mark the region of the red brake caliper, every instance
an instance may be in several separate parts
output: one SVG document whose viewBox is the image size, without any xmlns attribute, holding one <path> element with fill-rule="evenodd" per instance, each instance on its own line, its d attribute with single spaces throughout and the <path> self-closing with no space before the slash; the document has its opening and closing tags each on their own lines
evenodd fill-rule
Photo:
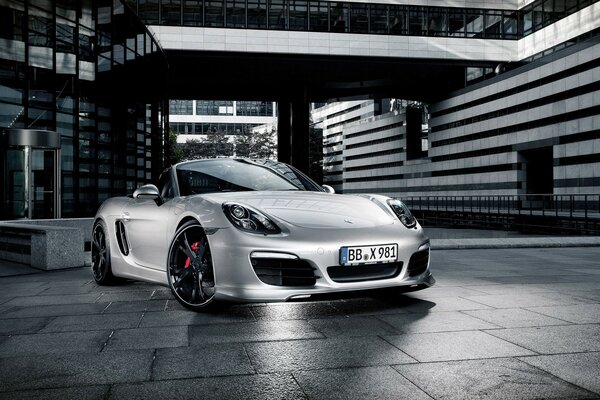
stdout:
<svg viewBox="0 0 600 400">
<path fill-rule="evenodd" d="M 197 252 L 200 247 L 200 242 L 196 242 L 191 245 L 191 247 L 192 251 Z M 191 261 L 190 257 L 188 257 L 185 263 L 184 268 L 186 269 L 190 266 L 191 262 Z"/>
</svg>

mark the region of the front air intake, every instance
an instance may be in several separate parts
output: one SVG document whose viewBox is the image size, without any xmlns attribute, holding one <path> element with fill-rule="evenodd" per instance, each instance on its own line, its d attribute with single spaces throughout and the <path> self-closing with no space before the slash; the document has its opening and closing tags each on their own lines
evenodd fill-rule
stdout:
<svg viewBox="0 0 600 400">
<path fill-rule="evenodd" d="M 402 262 L 397 262 L 393 263 L 371 264 L 364 265 L 346 266 L 333 266 L 326 268 L 330 278 L 335 282 L 343 283 L 348 282 L 354 282 L 376 280 L 393 278 L 399 275 L 403 264 Z"/>
<path fill-rule="evenodd" d="M 408 276 L 412 277 L 420 275 L 426 271 L 428 266 L 429 260 L 429 249 L 424 249 L 426 250 L 419 251 L 413 254 L 410 259 L 407 271 Z"/>
<path fill-rule="evenodd" d="M 263 283 L 278 286 L 303 287 L 310 286 L 314 286 L 317 278 L 314 273 L 315 269 L 307 262 L 303 260 L 295 259 L 265 258 L 252 258 L 251 262 L 254 270 L 257 276 Z"/>
</svg>

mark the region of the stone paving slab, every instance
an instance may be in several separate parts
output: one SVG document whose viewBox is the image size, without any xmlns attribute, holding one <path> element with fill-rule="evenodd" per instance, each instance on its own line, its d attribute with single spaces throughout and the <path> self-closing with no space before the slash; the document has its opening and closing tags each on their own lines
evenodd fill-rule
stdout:
<svg viewBox="0 0 600 400">
<path fill-rule="evenodd" d="M 289 341 L 250 343 L 245 345 L 252 364 L 259 373 L 330 368 L 352 367 L 386 365 L 415 362 L 415 360 L 383 339 L 375 337 L 340 338 L 318 339 L 299 341 Z"/>
<path fill-rule="evenodd" d="M 26 390 L 18 392 L 8 392 L 0 393 L 0 400 L 63 400 L 67 399 L 88 400 L 100 400 L 105 398 L 111 386 L 105 385 L 107 386 L 95 386 L 75 387 L 51 389 Z"/>
<path fill-rule="evenodd" d="M 600 320 L 600 247 L 546 248 L 512 248 L 433 250 L 431 267 L 438 283 L 433 288 L 404 295 L 388 291 L 347 294 L 292 303 L 227 305 L 212 313 L 196 313 L 186 310 L 173 299 L 165 287 L 138 282 L 127 282 L 114 286 L 96 286 L 88 268 L 6 277 L 0 276 L 0 399 L 147 399 L 180 398 L 251 399 L 410 398 L 457 399 L 600 398 Z"/>
<path fill-rule="evenodd" d="M 538 307 L 530 308 L 532 311 L 573 323 L 580 324 L 600 324 L 600 304 L 579 304 L 577 305 L 545 307 Z"/>
<path fill-rule="evenodd" d="M 311 327 L 306 320 L 292 320 L 290 321 L 272 321 L 246 322 L 235 324 L 224 324 L 200 326 L 190 326 L 190 345 L 204 345 L 212 343 L 255 342 L 265 342 L 287 340 L 294 340 L 318 338 L 323 337 L 323 335 Z"/>
<path fill-rule="evenodd" d="M 57 316 L 40 331 L 44 333 L 55 332 L 84 331 L 103 330 L 110 329 L 110 330 L 130 328 L 135 328 L 138 326 L 143 314 L 139 313 L 105 314 L 98 314 L 75 316 Z"/>
<path fill-rule="evenodd" d="M 119 329 L 114 332 L 107 344 L 104 350 L 109 352 L 112 351 L 120 351 L 126 349 L 152 349 L 168 347 L 184 347 L 188 346 L 188 326 L 174 326 L 172 327 L 160 327 L 148 328 L 126 329 Z"/>
<path fill-rule="evenodd" d="M 212 378 L 194 379 L 148 382 L 136 384 L 114 385 L 110 393 L 109 399 L 145 400 L 150 398 L 159 399 L 190 399 L 201 398 L 205 400 L 211 400 L 234 399 L 239 400 L 274 399 L 305 399 L 306 397 L 291 374 L 259 374 L 255 375 L 214 377 Z"/>
<path fill-rule="evenodd" d="M 248 357 L 243 344 L 239 343 L 227 343 L 223 344 L 214 344 L 203 346 L 168 348 L 157 349 L 152 371 L 152 379 L 157 380 L 206 377 L 217 376 L 254 374 L 255 370 Z"/>
<path fill-rule="evenodd" d="M 431 399 L 428 395 L 388 365 L 383 367 L 348 368 L 293 372 L 293 375 L 300 386 L 310 399 L 336 400 L 351 399 L 398 399 L 427 400 Z"/>
<path fill-rule="evenodd" d="M 591 325 L 579 325 L 553 326 L 526 328 L 516 328 L 486 331 L 491 335 L 511 342 L 541 354 L 549 354 L 600 351 L 600 325 L 595 324 Z"/>
<path fill-rule="evenodd" d="M 390 343 L 420 362 L 446 361 L 472 359 L 494 358 L 515 356 L 532 355 L 536 353 L 481 331 L 456 331 L 454 332 L 441 332 L 398 335 L 383 337 Z"/>
<path fill-rule="evenodd" d="M 471 310 L 463 311 L 463 313 L 505 328 L 536 327 L 554 325 L 561 325 L 568 324 L 567 321 L 549 317 L 526 309 L 512 308 L 502 308 L 504 309 L 482 310 Z"/>
<path fill-rule="evenodd" d="M 594 352 L 592 353 L 562 354 L 556 355 L 525 357 L 519 359 L 525 362 L 548 372 L 566 381 L 596 393 L 600 393 L 600 379 L 598 373 L 598 367 L 600 364 L 600 352 Z"/>
<path fill-rule="evenodd" d="M 154 350 L 143 350 L 139 351 L 124 351 L 117 353 L 72 353 L 13 357 L 0 360 L 0 374 L 3 378 L 0 382 L 0 392 L 47 388 L 96 385 L 143 381 L 150 379 Z"/>
<path fill-rule="evenodd" d="M 15 335 L 9 336 L 0 345 L 0 358 L 29 355 L 48 354 L 61 354 L 69 352 L 81 352 L 83 351 L 92 353 L 100 351 L 108 339 L 111 331 L 103 331 L 74 332 L 56 333 L 46 333 Z"/>
<path fill-rule="evenodd" d="M 194 313 L 187 310 L 148 312 L 144 313 L 143 318 L 140 322 L 140 327 L 169 326 L 207 325 L 214 324 L 249 322 L 256 321 L 253 315 L 248 307 L 238 308 L 233 309 L 229 308 L 227 313 Z"/>
<path fill-rule="evenodd" d="M 355 316 L 349 317 L 345 316 L 343 317 L 333 317 L 308 320 L 310 326 L 327 337 L 348 337 L 371 336 L 380 336 L 400 333 L 398 330 L 384 320 L 380 320 L 372 316 Z"/>
<path fill-rule="evenodd" d="M 552 375 L 525 363 L 514 359 L 493 359 L 491 360 L 471 360 L 443 363 L 431 363 L 394 366 L 394 368 L 414 384 L 421 388 L 435 399 L 492 399 L 505 400 L 512 399 L 516 400 L 535 399 L 588 399 L 596 397 L 594 393 L 567 383 Z"/>
</svg>

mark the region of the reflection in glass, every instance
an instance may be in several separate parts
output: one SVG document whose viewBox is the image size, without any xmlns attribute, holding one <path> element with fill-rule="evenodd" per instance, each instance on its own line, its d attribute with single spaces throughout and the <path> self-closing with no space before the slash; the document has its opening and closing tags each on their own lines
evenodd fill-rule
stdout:
<svg viewBox="0 0 600 400">
<path fill-rule="evenodd" d="M 349 23 L 348 18 L 349 11 L 348 10 L 348 4 L 339 2 L 337 3 L 332 3 L 330 10 L 330 28 L 332 32 L 347 32 Z"/>
<path fill-rule="evenodd" d="M 205 5 L 204 26 L 211 27 L 223 27 L 224 21 L 224 0 L 205 0 Z"/>
<path fill-rule="evenodd" d="M 387 33 L 389 24 L 388 15 L 388 6 L 379 4 L 371 4 L 370 7 L 370 31 L 373 33 Z"/>
<path fill-rule="evenodd" d="M 244 28 L 246 25 L 246 9 L 245 0 L 227 0 L 226 5 L 226 15 L 227 27 L 234 28 Z"/>
<path fill-rule="evenodd" d="M 31 214 L 32 218 L 54 218 L 55 180 L 55 150 L 32 149 L 31 154 L 31 169 L 30 196 L 32 196 L 31 207 Z"/>
<path fill-rule="evenodd" d="M 161 0 L 161 24 L 168 25 L 181 25 L 181 0 Z"/>
<path fill-rule="evenodd" d="M 451 11 L 448 16 L 449 24 L 448 22 L 449 28 L 449 36 L 456 37 L 465 37 L 465 17 L 464 13 L 460 12 L 453 12 Z"/>
<path fill-rule="evenodd" d="M 159 9 L 158 0 L 138 0 L 138 14 L 141 19 L 148 25 L 155 24 L 159 23 L 158 15 L 159 17 Z"/>
<path fill-rule="evenodd" d="M 269 14 L 268 27 L 270 29 L 282 29 L 282 30 L 287 28 L 286 8 L 285 6 L 286 4 L 284 0 L 269 0 L 269 5 L 268 16 Z"/>
<path fill-rule="evenodd" d="M 430 9 L 428 13 L 427 32 L 428 36 L 447 36 L 448 28 L 448 18 L 447 13 L 445 9 L 437 9 Z"/>
<path fill-rule="evenodd" d="M 190 26 L 203 26 L 203 11 L 202 7 L 203 1 L 201 0 L 184 0 L 183 5 L 183 25 Z"/>
<path fill-rule="evenodd" d="M 267 4 L 266 0 L 248 0 L 248 11 L 247 20 L 248 28 L 254 29 L 259 28 L 267 28 Z"/>
<path fill-rule="evenodd" d="M 357 33 L 368 33 L 369 31 L 368 4 L 352 3 L 350 10 L 350 32 Z"/>
<path fill-rule="evenodd" d="M 22 218 L 26 217 L 26 200 L 25 196 L 26 190 L 25 167 L 25 152 L 20 149 L 6 149 L 5 174 L 5 186 L 3 189 L 5 194 L 6 202 L 2 207 L 6 207 L 7 214 L 14 218 Z"/>
<path fill-rule="evenodd" d="M 466 29 L 467 37 L 481 37 L 483 30 L 483 21 L 484 19 L 482 10 L 468 10 L 468 12 L 466 15 Z"/>
<path fill-rule="evenodd" d="M 71 53 L 75 53 L 75 28 L 74 24 L 67 21 L 57 20 L 56 29 L 56 49 L 60 52 Z"/>
<path fill-rule="evenodd" d="M 22 89 L 10 87 L 4 85 L 0 85 L 0 101 L 21 104 L 22 102 L 22 95 L 23 93 Z"/>
<path fill-rule="evenodd" d="M 306 31 L 308 27 L 308 12 L 307 1 L 303 0 L 289 0 L 289 30 L 295 30 Z"/>
</svg>

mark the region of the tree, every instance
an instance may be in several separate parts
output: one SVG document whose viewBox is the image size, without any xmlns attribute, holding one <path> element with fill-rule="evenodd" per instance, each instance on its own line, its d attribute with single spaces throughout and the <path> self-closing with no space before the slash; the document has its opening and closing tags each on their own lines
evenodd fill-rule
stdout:
<svg viewBox="0 0 600 400">
<path fill-rule="evenodd" d="M 207 158 L 206 150 L 201 141 L 195 139 L 191 139 L 183 143 L 178 144 L 182 155 L 182 160 L 188 160 L 200 158 Z"/>
<path fill-rule="evenodd" d="M 168 165 L 173 165 L 181 161 L 183 157 L 183 153 L 181 147 L 177 142 L 177 138 L 178 134 L 171 128 L 169 130 L 168 144 L 168 148 L 167 153 L 168 157 L 167 159 Z"/>
<path fill-rule="evenodd" d="M 253 132 L 245 132 L 236 136 L 234 140 L 236 152 L 236 155 L 242 157 L 259 158 L 263 158 L 267 159 L 275 157 L 276 149 L 276 142 L 274 138 L 276 137 L 276 130 L 268 130 Z"/>
<path fill-rule="evenodd" d="M 203 158 L 211 158 L 229 156 L 233 155 L 233 144 L 229 142 L 229 137 L 223 132 L 217 132 L 209 134 L 199 142 L 204 146 L 204 153 Z"/>
</svg>

